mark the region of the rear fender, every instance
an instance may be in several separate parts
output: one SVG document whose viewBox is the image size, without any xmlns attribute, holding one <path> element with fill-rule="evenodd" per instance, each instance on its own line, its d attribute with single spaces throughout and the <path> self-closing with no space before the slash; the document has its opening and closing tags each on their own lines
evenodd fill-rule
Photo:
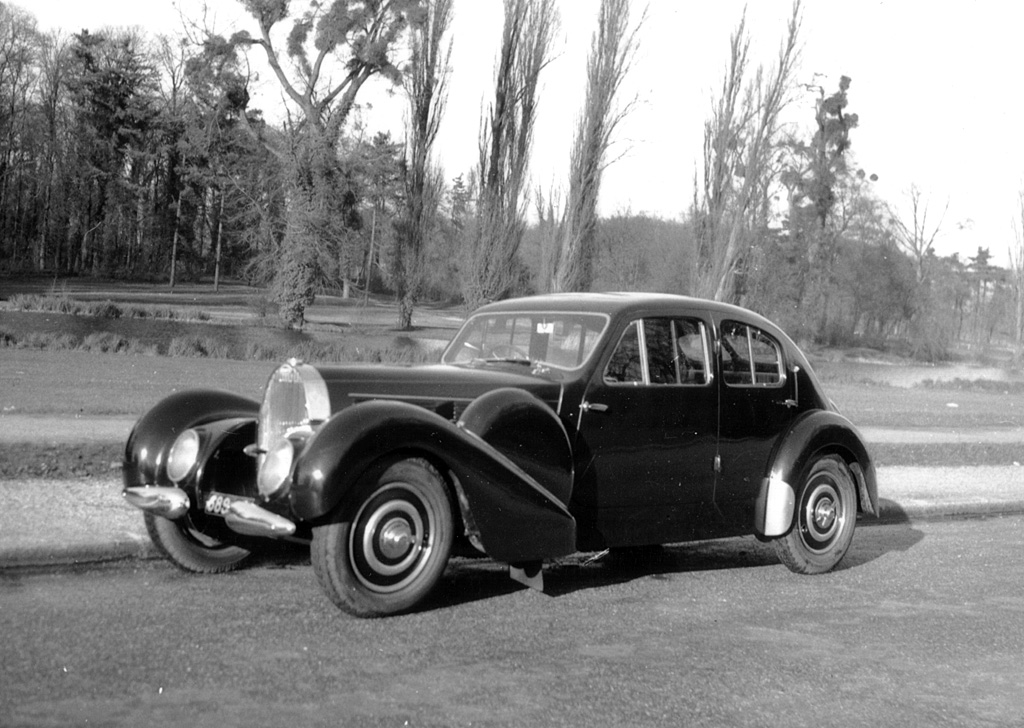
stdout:
<svg viewBox="0 0 1024 728">
<path fill-rule="evenodd" d="M 122 472 L 125 487 L 148 485 L 172 485 L 166 473 L 166 460 L 168 451 L 180 433 L 189 428 L 205 426 L 201 461 L 209 456 L 231 431 L 236 438 L 252 437 L 255 433 L 255 425 L 260 403 L 231 393 L 215 390 L 191 390 L 172 395 L 160 401 L 137 421 L 130 434 L 125 447 Z"/>
<path fill-rule="evenodd" d="M 797 421 L 781 440 L 774 453 L 769 473 L 763 480 L 755 506 L 754 532 L 760 537 L 769 538 L 785 535 L 792 525 L 796 499 L 801 478 L 809 464 L 818 457 L 831 453 L 843 458 L 854 478 L 857 489 L 859 512 L 878 515 L 878 495 L 875 468 L 863 439 L 853 424 L 839 413 L 827 410 L 817 410 L 808 413 Z"/>
<path fill-rule="evenodd" d="M 459 484 L 459 500 L 464 522 L 471 525 L 486 554 L 497 560 L 512 563 L 541 560 L 575 551 L 575 522 L 567 508 L 572 479 L 568 439 L 556 416 L 541 402 L 522 392 L 510 396 L 507 389 L 484 395 L 469 406 L 457 425 L 424 408 L 398 401 L 373 401 L 354 405 L 336 414 L 315 433 L 298 459 L 289 496 L 292 513 L 304 520 L 322 519 L 337 509 L 361 480 L 374 474 L 380 461 L 413 453 L 426 457 L 450 471 Z M 498 448 L 512 445 L 512 430 L 502 423 L 503 414 L 513 419 L 522 418 L 552 434 L 556 422 L 566 449 L 562 452 L 550 445 L 531 460 L 525 447 L 515 448 L 510 456 Z M 489 435 L 499 446 L 486 441 Z"/>
</svg>

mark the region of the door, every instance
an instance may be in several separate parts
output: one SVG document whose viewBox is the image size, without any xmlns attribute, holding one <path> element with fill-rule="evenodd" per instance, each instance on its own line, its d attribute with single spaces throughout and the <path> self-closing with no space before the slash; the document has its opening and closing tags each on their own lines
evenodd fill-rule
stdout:
<svg viewBox="0 0 1024 728">
<path fill-rule="evenodd" d="M 710 357 L 708 322 L 696 317 L 654 317 L 630 321 L 604 367 L 598 369 L 583 398 L 577 444 L 580 495 L 606 545 L 663 543 L 688 538 L 696 512 L 711 503 L 714 483 L 714 459 L 717 423 L 717 404 Z"/>
<path fill-rule="evenodd" d="M 715 498 L 717 510 L 736 526 L 748 529 L 753 518 L 753 504 L 775 445 L 793 416 L 795 404 L 780 344 L 768 334 L 753 326 L 736 321 L 724 320 L 719 323 L 720 340 L 719 353 L 721 405 L 721 422 L 719 434 L 720 472 Z"/>
</svg>

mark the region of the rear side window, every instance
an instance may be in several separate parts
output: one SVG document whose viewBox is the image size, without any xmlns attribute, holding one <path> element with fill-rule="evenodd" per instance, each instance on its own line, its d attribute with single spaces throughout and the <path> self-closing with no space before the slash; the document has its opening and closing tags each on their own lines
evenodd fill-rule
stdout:
<svg viewBox="0 0 1024 728">
<path fill-rule="evenodd" d="M 721 338 L 722 373 L 726 384 L 737 386 L 780 386 L 784 381 L 781 349 L 777 342 L 759 329 L 737 322 L 723 322 Z"/>
</svg>

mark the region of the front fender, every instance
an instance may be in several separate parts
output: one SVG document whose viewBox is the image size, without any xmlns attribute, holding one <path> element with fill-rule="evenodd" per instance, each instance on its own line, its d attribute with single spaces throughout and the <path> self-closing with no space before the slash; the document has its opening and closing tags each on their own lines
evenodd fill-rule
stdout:
<svg viewBox="0 0 1024 728">
<path fill-rule="evenodd" d="M 511 563 L 540 560 L 572 553 L 575 549 L 575 522 L 567 507 L 568 493 L 564 488 L 566 477 L 571 484 L 571 471 L 555 479 L 557 483 L 542 483 L 467 426 L 456 425 L 429 410 L 399 401 L 372 401 L 351 406 L 336 414 L 315 433 L 298 459 L 289 496 L 291 511 L 302 520 L 319 520 L 337 508 L 366 474 L 373 472 L 373 466 L 384 458 L 415 452 L 445 466 L 459 482 L 470 515 L 485 552 L 494 559 Z M 552 468 L 540 467 L 536 471 L 539 475 Z"/>
<path fill-rule="evenodd" d="M 878 497 L 875 467 L 862 437 L 855 426 L 847 419 L 834 411 L 815 410 L 798 419 L 778 444 L 773 454 L 769 471 L 762 484 L 755 506 L 754 532 L 760 537 L 772 537 L 784 535 L 792 524 L 793 510 L 800 481 L 809 463 L 818 457 L 829 453 L 842 456 L 854 477 L 858 492 L 859 511 L 871 514 L 878 514 Z"/>
<path fill-rule="evenodd" d="M 123 458 L 122 476 L 125 488 L 146 485 L 171 485 L 166 473 L 166 459 L 168 451 L 179 434 L 186 429 L 227 420 L 251 420 L 254 428 L 259 409 L 259 403 L 241 396 L 218 390 L 191 390 L 171 395 L 160 401 L 137 421 L 128 437 Z M 234 429 L 243 424 L 235 421 L 230 427 Z"/>
</svg>

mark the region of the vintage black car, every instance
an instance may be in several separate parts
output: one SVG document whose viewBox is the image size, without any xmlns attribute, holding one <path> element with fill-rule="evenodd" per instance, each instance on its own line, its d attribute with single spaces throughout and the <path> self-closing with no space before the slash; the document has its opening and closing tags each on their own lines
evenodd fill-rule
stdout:
<svg viewBox="0 0 1024 728">
<path fill-rule="evenodd" d="M 170 395 L 139 420 L 129 437 L 124 458 L 124 496 L 144 511 L 149 535 L 170 560 L 190 572 L 215 572 L 236 568 L 268 538 L 309 540 L 316 577 L 334 604 L 355 615 L 378 616 L 409 610 L 421 602 L 441 576 L 454 549 L 471 550 L 511 566 L 514 577 L 540 587 L 542 563 L 567 554 L 747 534 L 773 541 L 782 562 L 794 572 L 810 574 L 832 570 L 849 548 L 859 513 L 877 514 L 876 472 L 860 434 L 827 398 L 802 352 L 777 326 L 746 309 L 702 300 L 656 294 L 564 294 L 523 298 L 486 305 L 469 317 L 435 366 L 313 366 L 293 359 L 272 372 L 261 403 L 222 391 L 198 390 Z"/>
</svg>

